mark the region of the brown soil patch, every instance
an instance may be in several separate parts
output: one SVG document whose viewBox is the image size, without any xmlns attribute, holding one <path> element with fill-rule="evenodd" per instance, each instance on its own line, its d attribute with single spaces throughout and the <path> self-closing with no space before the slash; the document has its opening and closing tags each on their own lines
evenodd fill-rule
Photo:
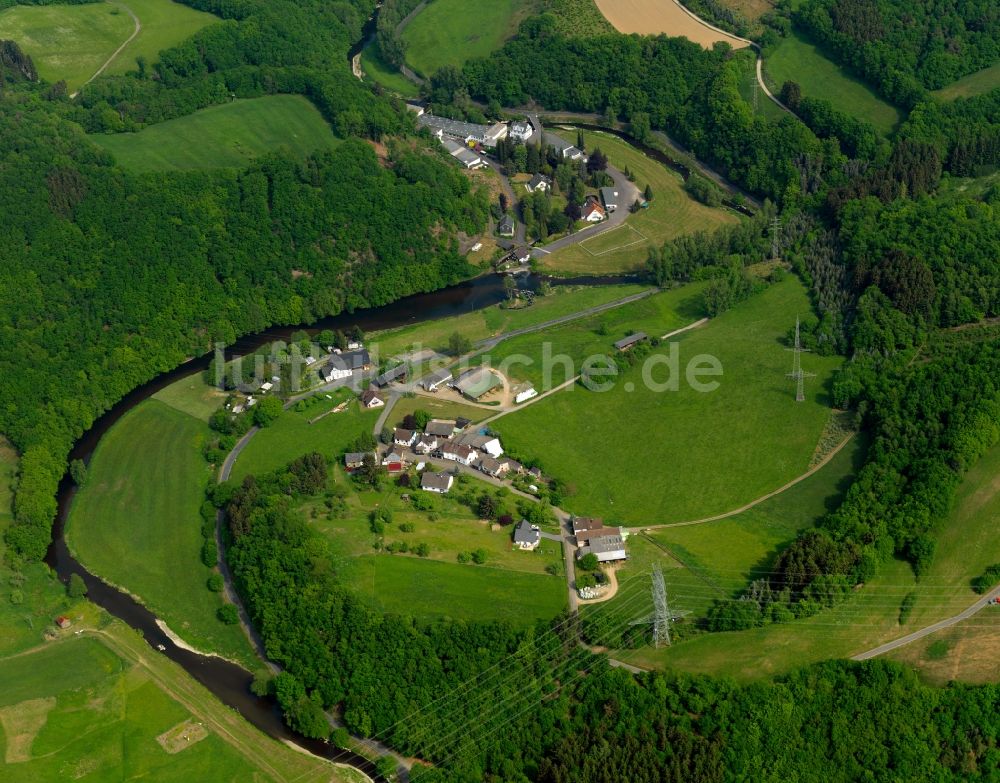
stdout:
<svg viewBox="0 0 1000 783">
<path fill-rule="evenodd" d="M 612 25 L 621 32 L 655 35 L 662 33 L 672 36 L 683 36 L 707 49 L 717 42 L 725 41 L 735 49 L 744 48 L 749 44 L 727 33 L 715 30 L 691 15 L 674 0 L 595 0 L 597 6 Z"/>
<path fill-rule="evenodd" d="M 157 741 L 168 754 L 175 754 L 190 747 L 208 736 L 208 730 L 200 723 L 192 720 L 188 720 L 170 729 L 157 737 Z"/>
<path fill-rule="evenodd" d="M 36 736 L 46 723 L 48 714 L 56 705 L 56 698 L 50 697 L 25 701 L 0 709 L 0 721 L 6 737 L 6 750 L 5 759 L 6 763 L 26 762 L 32 760 L 31 747 Z"/>
</svg>

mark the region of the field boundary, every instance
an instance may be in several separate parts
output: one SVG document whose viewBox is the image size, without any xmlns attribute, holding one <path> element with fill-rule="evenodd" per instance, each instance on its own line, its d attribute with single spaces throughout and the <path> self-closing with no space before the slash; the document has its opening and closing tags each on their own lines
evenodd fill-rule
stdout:
<svg viewBox="0 0 1000 783">
<path fill-rule="evenodd" d="M 617 252 L 643 243 L 649 241 L 647 237 L 640 231 L 633 226 L 627 223 L 622 223 L 621 225 L 600 233 L 598 233 L 579 242 L 579 246 L 593 257 L 598 257 Z M 627 228 L 640 237 L 640 239 L 599 252 L 595 253 L 586 247 L 587 243 L 610 234 L 623 228 Z"/>
</svg>

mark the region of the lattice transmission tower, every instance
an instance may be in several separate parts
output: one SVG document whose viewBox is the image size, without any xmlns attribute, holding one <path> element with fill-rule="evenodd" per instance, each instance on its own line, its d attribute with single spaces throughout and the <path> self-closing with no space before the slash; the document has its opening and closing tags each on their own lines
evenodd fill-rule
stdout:
<svg viewBox="0 0 1000 783">
<path fill-rule="evenodd" d="M 659 564 L 653 566 L 652 577 L 652 592 L 654 609 L 653 618 L 653 635 L 654 647 L 659 648 L 665 644 L 669 646 L 671 642 L 670 635 L 670 616 L 664 579 Z"/>
<path fill-rule="evenodd" d="M 800 334 L 800 324 L 798 316 L 796 322 L 794 346 L 791 350 L 793 353 L 793 368 L 792 372 L 788 374 L 788 378 L 795 380 L 796 384 L 796 401 L 801 402 L 805 400 L 804 389 L 804 382 L 806 377 L 815 377 L 814 373 L 805 372 L 802 367 L 801 362 L 801 354 L 808 351 L 801 347 Z"/>
<path fill-rule="evenodd" d="M 771 256 L 772 260 L 778 258 L 781 248 L 781 233 L 782 223 L 781 218 L 775 216 L 770 223 L 771 235 Z"/>
</svg>

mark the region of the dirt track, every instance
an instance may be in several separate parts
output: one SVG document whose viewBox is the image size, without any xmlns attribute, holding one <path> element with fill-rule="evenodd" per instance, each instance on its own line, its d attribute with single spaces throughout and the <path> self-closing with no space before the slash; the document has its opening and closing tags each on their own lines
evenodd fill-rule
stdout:
<svg viewBox="0 0 1000 783">
<path fill-rule="evenodd" d="M 664 33 L 670 36 L 684 36 L 708 49 L 717 41 L 725 41 L 735 49 L 745 48 L 749 42 L 710 26 L 689 12 L 675 0 L 595 0 L 597 7 L 614 27 L 623 33 L 656 34 Z"/>
</svg>

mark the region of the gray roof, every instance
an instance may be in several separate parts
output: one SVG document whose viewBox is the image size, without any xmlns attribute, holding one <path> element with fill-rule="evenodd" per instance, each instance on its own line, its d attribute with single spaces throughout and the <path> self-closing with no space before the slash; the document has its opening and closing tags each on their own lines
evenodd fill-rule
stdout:
<svg viewBox="0 0 1000 783">
<path fill-rule="evenodd" d="M 464 139 L 469 137 L 484 138 L 489 126 L 448 119 L 425 113 L 418 118 L 418 124 L 433 129 L 441 129 L 446 135 Z"/>
<path fill-rule="evenodd" d="M 461 149 L 452 154 L 455 157 L 466 166 L 471 166 L 479 163 L 483 160 L 478 154 L 468 149 Z"/>
<path fill-rule="evenodd" d="M 452 374 L 450 370 L 445 368 L 434 371 L 421 379 L 420 383 L 424 388 L 428 389 L 432 386 L 438 386 L 447 381 L 451 380 Z"/>
<path fill-rule="evenodd" d="M 591 552 L 599 557 L 608 555 L 625 556 L 625 546 L 624 541 L 620 535 L 608 535 L 591 538 L 588 543 L 588 547 Z"/>
<path fill-rule="evenodd" d="M 422 474 L 421 481 L 421 488 L 426 489 L 448 490 L 451 478 L 448 474 L 442 473 L 436 473 L 428 471 Z"/>
<path fill-rule="evenodd" d="M 383 373 L 374 379 L 373 384 L 380 386 L 386 386 L 391 382 L 407 375 L 408 369 L 405 364 L 401 364 L 387 370 Z"/>
<path fill-rule="evenodd" d="M 431 420 L 425 426 L 424 431 L 426 434 L 446 437 L 450 437 L 454 430 L 455 421 Z"/>
<path fill-rule="evenodd" d="M 644 332 L 637 332 L 614 343 L 614 347 L 620 350 L 631 346 L 648 338 Z"/>
<path fill-rule="evenodd" d="M 344 369 L 357 370 L 371 364 L 371 359 L 367 349 L 358 349 L 360 350 L 349 351 L 331 355 L 327 366 Z"/>
<path fill-rule="evenodd" d="M 498 224 L 498 232 L 502 234 L 508 234 L 513 236 L 515 226 L 513 218 L 509 215 L 505 215 L 500 220 Z"/>
<path fill-rule="evenodd" d="M 531 544 L 536 543 L 540 540 L 540 531 L 532 527 L 531 523 L 524 518 L 515 526 L 514 533 L 514 543 L 518 544 L 523 543 Z"/>
<path fill-rule="evenodd" d="M 362 462 L 366 454 L 371 454 L 371 452 L 362 453 L 356 452 L 350 452 L 345 454 L 345 464 L 349 465 L 354 464 L 358 464 Z"/>
<path fill-rule="evenodd" d="M 618 192 L 612 187 L 601 187 L 600 192 L 601 198 L 605 205 L 605 206 L 616 205 L 618 204 L 619 196 Z"/>
<path fill-rule="evenodd" d="M 497 474 L 500 470 L 503 464 L 489 455 L 482 457 L 478 467 L 484 472 L 493 475 Z"/>
</svg>

